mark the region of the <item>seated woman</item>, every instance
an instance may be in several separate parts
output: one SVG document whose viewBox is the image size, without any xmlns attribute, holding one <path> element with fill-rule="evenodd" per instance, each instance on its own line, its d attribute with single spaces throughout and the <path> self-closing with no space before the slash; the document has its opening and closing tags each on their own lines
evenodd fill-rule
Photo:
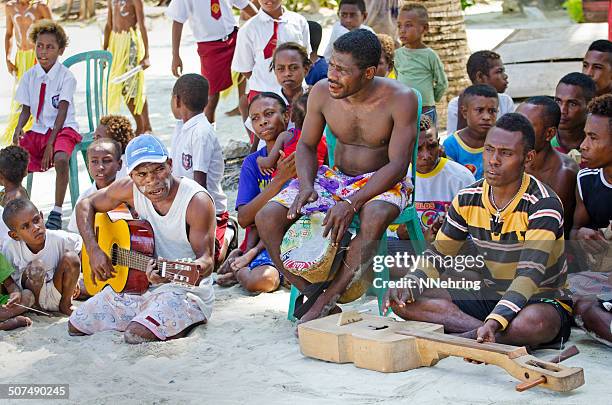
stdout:
<svg viewBox="0 0 612 405">
<path fill-rule="evenodd" d="M 243 163 L 240 175 L 236 207 L 239 225 L 247 230 L 243 245 L 229 254 L 228 258 L 218 271 L 217 283 L 225 287 L 239 282 L 249 292 L 271 292 L 276 290 L 282 282 L 281 274 L 274 266 L 270 258 L 260 242 L 254 224 L 255 215 L 265 204 L 281 190 L 285 183 L 296 175 L 294 158 L 293 154 L 287 157 L 282 153 L 277 165 L 277 171 L 274 177 L 269 174 L 265 174 L 260 171 L 257 164 L 257 157 L 267 157 L 273 147 L 278 136 L 286 130 L 289 117 L 287 106 L 281 97 L 277 94 L 264 92 L 254 97 L 250 104 L 248 113 L 253 125 L 254 131 L 258 138 L 265 142 L 266 147 L 247 156 Z"/>
</svg>

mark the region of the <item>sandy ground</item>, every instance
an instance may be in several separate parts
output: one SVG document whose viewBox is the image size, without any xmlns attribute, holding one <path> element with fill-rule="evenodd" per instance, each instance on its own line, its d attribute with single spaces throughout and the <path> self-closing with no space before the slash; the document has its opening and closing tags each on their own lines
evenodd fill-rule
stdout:
<svg viewBox="0 0 612 405">
<path fill-rule="evenodd" d="M 393 374 L 384 374 L 356 368 L 352 365 L 329 364 L 306 358 L 300 354 L 293 326 L 286 318 L 288 290 L 252 297 L 238 287 L 223 289 L 215 288 L 217 299 L 213 316 L 208 325 L 199 327 L 187 338 L 165 343 L 156 343 L 133 346 L 124 344 L 121 334 L 114 332 L 101 333 L 92 337 L 68 337 L 66 330 L 66 318 L 47 318 L 33 315 L 34 327 L 8 333 L 0 331 L 0 383 L 70 383 L 70 404 L 115 402 L 154 404 L 211 403 L 337 403 L 341 402 L 368 403 L 464 403 L 477 404 L 529 402 L 535 404 L 610 404 L 611 351 L 592 341 L 581 331 L 574 330 L 571 342 L 578 345 L 582 354 L 567 361 L 566 365 L 584 367 L 586 385 L 572 393 L 560 394 L 537 388 L 521 394 L 514 392 L 514 379 L 496 367 L 470 365 L 459 359 L 445 359 L 434 367 Z M 174 80 L 170 75 L 169 22 L 162 18 L 148 20 L 153 65 L 146 73 L 153 126 L 156 134 L 168 142 L 174 125 L 169 108 L 169 96 Z M 498 5 L 486 9 L 472 9 L 467 20 L 471 50 L 492 48 L 518 27 L 545 26 L 550 23 L 539 15 L 502 20 Z M 104 17 L 100 16 L 97 24 L 82 26 L 76 23 L 66 24 L 72 42 L 65 55 L 99 47 Z M 223 145 L 231 139 L 246 139 L 238 118 L 228 118 L 222 114 L 237 104 L 233 95 L 219 106 L 218 133 Z M 50 172 L 35 175 L 33 201 L 46 212 L 51 204 L 54 174 Z M 186 72 L 197 72 L 198 62 L 192 37 L 187 28 L 183 41 L 182 55 Z M 0 69 L 0 129 L 3 125 L 10 90 L 10 79 L 4 69 Z M 374 303 L 366 299 L 352 305 L 358 308 L 375 308 Z M 81 161 L 80 177 L 83 190 L 87 178 Z M 235 192 L 229 192 L 231 207 L 235 198 Z M 65 211 L 69 214 L 69 203 L 65 203 Z M 570 24 L 561 17 L 560 24 Z"/>
</svg>

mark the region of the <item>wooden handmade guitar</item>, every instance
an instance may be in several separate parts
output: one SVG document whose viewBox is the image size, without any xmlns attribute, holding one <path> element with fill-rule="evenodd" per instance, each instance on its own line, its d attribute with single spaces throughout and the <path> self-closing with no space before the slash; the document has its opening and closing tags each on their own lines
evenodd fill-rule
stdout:
<svg viewBox="0 0 612 405">
<path fill-rule="evenodd" d="M 108 285 L 116 292 L 130 292 L 143 293 L 149 287 L 145 272 L 148 262 L 154 258 L 154 237 L 152 228 L 146 220 L 134 219 L 120 212 L 96 213 L 94 227 L 97 241 L 100 247 L 109 257 L 115 270 L 114 276 L 109 279 L 92 281 L 92 272 L 87 251 L 83 248 L 82 259 L 82 268 L 85 287 L 89 295 L 94 295 Z M 187 261 L 171 261 L 164 259 L 155 259 L 157 267 L 161 276 L 173 282 L 193 286 L 199 282 L 200 275 L 198 265 Z"/>
</svg>

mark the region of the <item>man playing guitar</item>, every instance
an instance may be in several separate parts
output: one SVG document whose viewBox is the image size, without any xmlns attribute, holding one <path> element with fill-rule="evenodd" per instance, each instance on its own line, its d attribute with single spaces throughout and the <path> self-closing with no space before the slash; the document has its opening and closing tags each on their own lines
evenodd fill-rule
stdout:
<svg viewBox="0 0 612 405">
<path fill-rule="evenodd" d="M 151 286 L 145 294 L 141 295 L 114 292 L 109 286 L 81 305 L 70 317 L 68 328 L 71 335 L 87 335 L 106 330 L 122 331 L 127 343 L 138 343 L 171 339 L 185 336 L 192 327 L 206 322 L 211 314 L 214 301 L 211 274 L 214 263 L 215 215 L 214 203 L 206 190 L 192 180 L 172 176 L 172 160 L 168 158 L 168 153 L 161 141 L 150 135 L 142 135 L 129 142 L 125 153 L 129 178 L 122 179 L 80 201 L 76 207 L 78 227 L 88 253 L 92 272 L 98 280 L 106 280 L 112 277 L 114 270 L 110 259 L 98 244 L 94 226 L 95 213 L 110 211 L 122 203 L 134 207 L 140 218 L 149 222 L 153 230 L 156 256 L 171 259 L 193 259 L 200 269 L 201 280 L 197 287 L 191 288 L 172 283 L 160 275 L 153 259 L 148 263 L 146 273 Z"/>
</svg>

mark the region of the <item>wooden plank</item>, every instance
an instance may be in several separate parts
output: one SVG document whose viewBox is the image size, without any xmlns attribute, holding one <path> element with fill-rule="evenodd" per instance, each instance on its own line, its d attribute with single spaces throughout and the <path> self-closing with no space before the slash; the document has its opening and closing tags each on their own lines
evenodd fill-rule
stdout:
<svg viewBox="0 0 612 405">
<path fill-rule="evenodd" d="M 569 72 L 580 72 L 582 67 L 581 62 L 555 62 L 553 63 L 530 63 L 510 65 L 505 66 L 509 79 L 509 85 L 506 91 L 507 94 L 516 99 L 542 95 L 554 96 L 555 89 L 560 79 Z"/>
<path fill-rule="evenodd" d="M 562 27 L 551 27 L 544 30 L 539 28 L 535 29 L 517 29 L 493 50 L 501 55 L 505 65 L 524 62 L 549 61 L 555 60 L 582 59 L 587 50 L 590 43 L 599 38 L 607 38 L 607 24 L 595 24 L 579 24 Z"/>
</svg>

